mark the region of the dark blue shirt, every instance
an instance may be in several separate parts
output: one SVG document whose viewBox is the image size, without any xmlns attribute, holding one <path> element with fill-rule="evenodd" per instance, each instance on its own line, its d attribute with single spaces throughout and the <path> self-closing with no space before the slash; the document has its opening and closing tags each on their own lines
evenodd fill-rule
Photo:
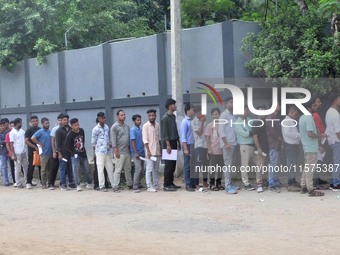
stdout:
<svg viewBox="0 0 340 255">
<path fill-rule="evenodd" d="M 135 140 L 135 143 L 137 151 L 139 155 L 140 156 L 144 157 L 145 156 L 143 140 L 142 139 L 142 129 L 139 127 L 133 126 L 130 130 L 130 144 L 131 142 L 130 148 L 131 154 L 133 158 L 135 155 L 134 151 L 132 147 L 132 143 L 131 140 Z"/>
</svg>

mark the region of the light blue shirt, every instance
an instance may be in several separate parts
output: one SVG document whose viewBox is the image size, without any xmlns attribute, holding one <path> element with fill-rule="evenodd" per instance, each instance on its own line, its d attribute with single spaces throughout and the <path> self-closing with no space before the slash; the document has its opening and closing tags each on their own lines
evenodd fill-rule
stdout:
<svg viewBox="0 0 340 255">
<path fill-rule="evenodd" d="M 254 144 L 254 142 L 253 138 L 250 134 L 251 128 L 248 124 L 249 119 L 248 117 L 244 120 L 239 117 L 238 118 L 235 124 L 235 130 L 237 139 L 237 143 L 241 145 Z M 233 124 L 234 126 L 234 123 Z"/>
<path fill-rule="evenodd" d="M 308 135 L 308 131 L 311 131 L 316 134 L 318 132 L 317 131 L 314 120 L 312 116 L 313 115 L 302 115 L 299 120 L 299 129 L 301 138 L 301 142 L 303 146 L 304 153 L 317 153 L 318 151 L 318 139 L 309 137 Z"/>
<path fill-rule="evenodd" d="M 188 144 L 188 145 L 193 144 L 194 144 L 194 137 L 193 132 L 190 121 L 190 118 L 186 116 L 181 122 L 180 129 L 180 140 L 182 143 L 184 142 Z"/>
<path fill-rule="evenodd" d="M 236 145 L 236 138 L 235 127 L 234 122 L 236 121 L 236 117 L 226 109 L 220 116 L 220 119 L 228 122 L 225 124 L 216 124 L 217 129 L 218 127 L 220 137 L 221 137 L 220 145 L 222 149 L 224 147 L 224 143 L 222 139 L 224 136 L 229 144 L 232 145 Z"/>
<path fill-rule="evenodd" d="M 51 156 L 52 154 L 51 137 L 50 139 L 51 133 L 51 131 L 43 128 L 41 128 L 35 133 L 34 134 L 32 137 L 34 137 L 43 145 L 42 150 L 42 156 Z"/>
<path fill-rule="evenodd" d="M 109 128 L 105 123 L 104 127 L 101 127 L 99 123 L 93 128 L 92 132 L 91 141 L 92 146 L 95 147 L 95 153 L 102 154 L 109 154 L 110 152 L 110 135 Z"/>
</svg>

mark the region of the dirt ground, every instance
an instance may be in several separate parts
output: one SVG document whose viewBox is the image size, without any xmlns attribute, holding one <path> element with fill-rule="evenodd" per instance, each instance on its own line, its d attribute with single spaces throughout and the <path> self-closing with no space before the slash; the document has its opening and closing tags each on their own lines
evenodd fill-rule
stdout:
<svg viewBox="0 0 340 255">
<path fill-rule="evenodd" d="M 154 193 L 143 192 L 137 193 L 125 190 L 118 194 L 111 192 L 104 193 L 85 189 L 81 192 L 56 190 L 52 191 L 36 188 L 31 190 L 0 187 L 0 254 L 129 254 L 286 254 L 335 254 L 339 252 L 340 223 L 339 219 L 340 209 L 340 194 L 327 190 L 324 197 L 311 198 L 306 195 L 284 191 L 279 194 L 267 192 L 260 194 L 253 191 L 241 191 L 236 195 L 228 195 L 223 192 L 210 191 L 206 193 L 181 191 L 168 193 L 161 191 Z"/>
</svg>

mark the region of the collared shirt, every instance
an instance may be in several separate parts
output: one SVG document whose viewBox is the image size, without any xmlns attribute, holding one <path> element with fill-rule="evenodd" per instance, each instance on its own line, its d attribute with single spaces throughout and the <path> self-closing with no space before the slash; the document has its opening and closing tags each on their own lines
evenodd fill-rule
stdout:
<svg viewBox="0 0 340 255">
<path fill-rule="evenodd" d="M 337 135 L 340 131 L 340 115 L 338 111 L 334 108 L 333 107 L 329 108 L 326 114 L 326 119 L 325 117 L 326 123 L 326 129 L 325 133 L 327 134 L 328 143 L 331 145 L 337 143 L 335 142 L 340 142 L 340 140 Z"/>
<path fill-rule="evenodd" d="M 285 126 L 282 125 L 281 128 L 284 141 L 288 144 L 300 144 L 300 135 L 297 126 L 293 126 L 298 123 L 288 116 L 286 116 L 284 123 Z"/>
<path fill-rule="evenodd" d="M 169 140 L 178 140 L 179 138 L 176 121 L 176 118 L 174 114 L 171 114 L 165 113 L 161 119 L 160 123 L 161 133 L 161 137 L 162 141 Z"/>
<path fill-rule="evenodd" d="M 55 136 L 57 129 L 62 125 L 58 125 L 54 127 L 53 127 L 51 131 L 50 136 L 55 138 Z M 55 141 L 55 148 L 56 146 L 56 139 Z"/>
<path fill-rule="evenodd" d="M 70 133 L 71 127 L 69 126 L 67 126 L 67 128 L 63 126 L 60 126 L 57 130 L 55 135 L 56 143 L 56 148 L 57 152 L 61 152 L 63 157 L 66 158 L 70 156 L 70 152 L 67 150 L 66 145 L 66 138 L 69 131 Z"/>
<path fill-rule="evenodd" d="M 51 133 L 51 132 L 52 131 L 42 128 L 40 129 L 34 133 L 32 137 L 36 138 L 43 146 L 42 149 L 42 156 L 51 156 L 52 154 L 51 137 L 50 139 Z"/>
<path fill-rule="evenodd" d="M 248 124 L 249 118 L 243 119 L 240 117 L 238 117 L 238 118 L 235 125 L 235 130 L 237 138 L 237 143 L 241 145 L 247 145 L 254 144 L 254 141 L 252 136 L 250 132 L 251 131 L 251 127 Z"/>
<path fill-rule="evenodd" d="M 131 143 L 130 146 L 131 156 L 134 157 L 135 155 L 135 153 L 132 147 L 132 140 L 136 141 L 135 142 L 136 149 L 139 155 L 140 156 L 145 157 L 144 146 L 142 136 L 142 130 L 141 128 L 134 125 L 130 130 L 130 139 Z"/>
<path fill-rule="evenodd" d="M 5 143 L 7 132 L 8 131 L 3 131 L 5 132 L 0 132 L 0 155 L 2 155 L 6 156 L 8 152 L 6 146 L 6 141 Z"/>
<path fill-rule="evenodd" d="M 181 122 L 180 127 L 180 139 L 181 143 L 187 143 L 188 145 L 193 144 L 194 144 L 194 140 L 193 131 L 191 126 L 190 119 L 187 115 Z"/>
<path fill-rule="evenodd" d="M 253 128 L 252 126 L 252 131 L 253 135 L 257 135 L 260 147 L 259 149 L 261 148 L 263 152 L 266 153 L 270 152 L 269 151 L 269 147 L 267 138 L 266 125 L 262 122 L 259 120 L 255 120 L 252 122 Z"/>
<path fill-rule="evenodd" d="M 210 122 L 206 127 L 204 135 L 207 136 L 207 139 L 210 139 L 211 153 L 211 154 L 216 155 L 222 155 L 222 151 L 220 147 L 220 138 L 217 125 L 214 128 L 214 122 Z"/>
<path fill-rule="evenodd" d="M 13 141 L 14 153 L 17 154 L 21 154 L 26 152 L 25 137 L 25 131 L 22 129 L 18 130 L 14 128 L 10 131 L 9 139 L 10 137 L 10 139 L 11 144 Z"/>
<path fill-rule="evenodd" d="M 281 143 L 279 139 L 280 137 L 282 138 L 280 123 L 279 121 L 266 121 L 266 128 L 268 141 L 269 149 L 279 150 L 280 148 Z M 274 114 L 269 115 L 267 119 L 279 119 L 279 116 Z"/>
<path fill-rule="evenodd" d="M 108 125 L 105 124 L 103 128 L 99 123 L 92 129 L 91 142 L 92 146 L 95 147 L 95 153 L 98 154 L 102 155 L 109 154 L 110 152 L 110 134 Z"/>
<path fill-rule="evenodd" d="M 304 153 L 317 153 L 318 151 L 318 139 L 316 138 L 312 138 L 308 136 L 308 131 L 310 131 L 316 134 L 317 132 L 313 117 L 310 115 L 302 115 L 299 120 L 299 125 L 301 140 L 303 147 Z"/>
<path fill-rule="evenodd" d="M 224 147 L 224 143 L 222 139 L 224 136 L 226 139 L 228 144 L 232 145 L 236 145 L 236 138 L 235 127 L 234 122 L 236 121 L 236 117 L 230 113 L 228 109 L 227 109 L 220 115 L 220 119 L 222 119 L 228 121 L 228 123 L 224 124 L 216 124 L 219 129 L 219 133 L 221 138 L 220 145 L 221 149 L 222 148 Z M 233 123 L 232 125 L 230 124 Z"/>
<path fill-rule="evenodd" d="M 115 122 L 112 126 L 110 130 L 111 141 L 112 145 L 113 148 L 117 148 L 120 154 L 125 155 L 131 154 L 130 153 L 130 129 L 128 125 L 124 123 Z"/>
<path fill-rule="evenodd" d="M 199 136 L 196 132 L 200 130 L 201 124 L 201 120 L 200 122 L 199 118 L 195 117 L 191 122 L 191 124 L 193 132 L 195 142 L 194 147 L 197 148 L 207 148 L 207 146 L 204 133 L 206 126 L 206 121 L 204 124 L 202 132 L 202 135 Z"/>
<path fill-rule="evenodd" d="M 28 138 L 28 141 L 34 145 L 35 147 L 36 145 L 31 139 L 31 137 L 41 128 L 39 127 L 31 127 L 27 129 L 25 133 L 25 138 Z M 29 146 L 27 146 L 28 151 L 31 155 L 36 150 L 34 149 Z"/>
<path fill-rule="evenodd" d="M 148 145 L 151 155 L 155 156 L 159 156 L 161 155 L 160 140 L 160 129 L 159 124 L 155 122 L 155 125 L 152 125 L 149 120 L 148 122 L 147 122 L 143 125 L 142 132 L 143 143 Z"/>
</svg>

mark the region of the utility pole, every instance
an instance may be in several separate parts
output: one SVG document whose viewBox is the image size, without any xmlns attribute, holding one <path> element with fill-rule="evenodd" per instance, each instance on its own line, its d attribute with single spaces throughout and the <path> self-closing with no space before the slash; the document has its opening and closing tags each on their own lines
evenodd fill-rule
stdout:
<svg viewBox="0 0 340 255">
<path fill-rule="evenodd" d="M 176 102 L 177 109 L 176 112 L 177 119 L 177 123 L 178 129 L 181 121 L 184 117 L 183 106 L 183 93 L 182 62 L 182 32 L 181 21 L 180 0 L 171 0 L 170 5 L 171 3 L 171 59 L 172 81 L 172 97 Z M 181 176 L 183 172 L 183 157 L 179 157 L 177 162 L 177 166 L 176 173 L 177 177 Z M 179 155 L 183 155 L 180 152 Z"/>
</svg>

